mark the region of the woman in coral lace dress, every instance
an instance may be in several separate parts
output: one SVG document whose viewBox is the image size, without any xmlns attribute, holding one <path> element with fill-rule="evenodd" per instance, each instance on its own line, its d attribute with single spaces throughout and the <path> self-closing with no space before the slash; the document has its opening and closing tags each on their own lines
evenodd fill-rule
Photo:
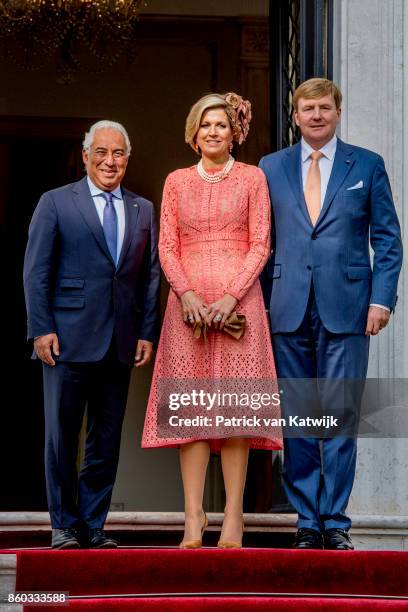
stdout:
<svg viewBox="0 0 408 612">
<path fill-rule="evenodd" d="M 241 547 L 243 526 L 243 497 L 249 448 L 274 449 L 281 448 L 280 435 L 254 438 L 233 435 L 225 439 L 213 439 L 204 426 L 164 435 L 160 428 L 160 385 L 170 381 L 191 380 L 276 381 L 276 376 L 268 325 L 258 278 L 268 258 L 270 237 L 270 204 L 265 177 L 259 168 L 234 161 L 230 154 L 234 141 L 240 144 L 247 136 L 251 116 L 250 103 L 234 93 L 224 95 L 210 94 L 200 99 L 191 109 L 186 121 L 186 140 L 201 157 L 198 165 L 172 172 L 167 178 L 163 195 L 159 249 L 162 268 L 171 286 L 157 354 L 142 441 L 142 447 L 176 446 L 180 448 L 180 460 L 185 502 L 185 530 L 181 548 L 196 548 L 201 546 L 203 532 L 207 522 L 202 506 L 205 477 L 211 449 L 220 452 L 226 495 L 225 513 L 219 547 Z M 227 318 L 235 310 L 246 317 L 245 335 L 238 341 L 222 331 Z M 195 338 L 192 328 L 193 323 L 209 326 L 206 337 Z"/>
</svg>

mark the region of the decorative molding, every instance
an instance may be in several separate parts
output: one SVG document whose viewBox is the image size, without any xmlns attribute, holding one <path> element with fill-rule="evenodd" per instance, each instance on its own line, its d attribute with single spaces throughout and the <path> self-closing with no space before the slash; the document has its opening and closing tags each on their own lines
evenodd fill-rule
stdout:
<svg viewBox="0 0 408 612">
<path fill-rule="evenodd" d="M 269 34 L 267 20 L 240 20 L 242 25 L 242 59 L 245 61 L 255 60 L 260 61 L 268 65 L 269 61 Z"/>
<path fill-rule="evenodd" d="M 187 16 L 197 15 L 202 16 L 212 15 L 225 16 L 247 15 L 268 16 L 269 0 L 232 0 L 199 0 L 194 0 L 194 3 L 189 0 L 172 0 L 172 3 L 167 0 L 147 0 L 145 8 L 141 9 L 141 14 L 160 14 L 167 15 L 171 14 Z"/>
<path fill-rule="evenodd" d="M 241 55 L 240 59 L 241 73 L 241 93 L 251 101 L 253 110 L 253 120 L 248 141 L 244 144 L 240 153 L 240 160 L 257 165 L 261 157 L 270 151 L 269 132 L 269 27 L 268 20 L 263 18 L 244 18 L 239 20 L 241 28 Z"/>
</svg>

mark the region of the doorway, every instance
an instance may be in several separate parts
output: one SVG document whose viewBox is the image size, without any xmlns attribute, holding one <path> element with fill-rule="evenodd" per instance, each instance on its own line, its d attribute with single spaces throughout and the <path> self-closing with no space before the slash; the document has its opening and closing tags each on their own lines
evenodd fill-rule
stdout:
<svg viewBox="0 0 408 612">
<path fill-rule="evenodd" d="M 3 349 L 1 353 L 1 366 L 3 385 L 3 397 L 0 460 L 3 467 L 1 481 L 0 510 L 46 510 L 45 486 L 43 472 L 44 424 L 43 412 L 41 364 L 30 359 L 31 350 L 26 341 L 26 315 L 22 282 L 23 262 L 30 220 L 39 197 L 45 191 L 80 178 L 83 174 L 79 134 L 89 121 L 14 117 L 0 120 L 0 153 L 1 159 L 0 190 L 0 232 L 3 296 L 0 309 L 2 323 Z"/>
<path fill-rule="evenodd" d="M 141 17 L 132 55 L 100 74 L 78 74 L 78 81 L 66 87 L 57 84 L 53 65 L 45 67 L 36 73 L 0 63 L 4 80 L 9 86 L 4 105 L 9 114 L 0 118 L 0 227 L 3 262 L 3 298 L 2 303 L 3 339 L 2 364 L 4 394 L 3 425 L 0 449 L 3 468 L 1 484 L 0 510 L 46 510 L 43 470 L 43 423 L 40 364 L 30 360 L 30 351 L 25 339 L 26 319 L 22 286 L 22 266 L 29 222 L 38 198 L 44 191 L 78 179 L 83 175 L 81 156 L 81 137 L 95 119 L 106 118 L 120 121 L 128 129 L 133 147 L 125 182 L 126 186 L 153 201 L 159 214 L 163 182 L 169 171 L 196 163 L 194 155 L 184 143 L 184 121 L 190 106 L 201 95 L 210 91 L 238 91 L 253 102 L 254 113 L 251 136 L 240 154 L 243 161 L 256 164 L 261 156 L 293 141 L 290 100 L 297 80 L 311 76 L 310 71 L 328 70 L 329 63 L 314 61 L 331 45 L 328 37 L 320 37 L 315 56 L 306 43 L 313 32 L 328 32 L 327 21 L 332 0 L 271 0 L 269 21 L 266 14 L 248 17 L 231 14 L 231 3 L 227 1 L 228 17 L 221 14 L 145 15 Z M 152 370 L 133 375 L 124 429 L 118 477 L 112 501 L 114 510 L 176 511 L 183 509 L 177 452 L 169 449 L 141 450 L 140 445 L 141 429 Z M 269 454 L 255 451 L 251 457 L 245 503 L 247 512 L 264 512 L 278 508 L 287 509 L 281 496 L 279 466 Z M 211 465 L 207 498 L 209 511 L 222 508 L 222 492 L 217 461 L 214 457 Z M 168 289 L 163 282 L 162 303 L 163 309 Z"/>
</svg>

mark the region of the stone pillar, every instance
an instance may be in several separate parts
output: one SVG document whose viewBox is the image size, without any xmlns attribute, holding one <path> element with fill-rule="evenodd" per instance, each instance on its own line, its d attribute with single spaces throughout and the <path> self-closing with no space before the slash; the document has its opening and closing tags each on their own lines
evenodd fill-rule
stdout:
<svg viewBox="0 0 408 612">
<path fill-rule="evenodd" d="M 405 252 L 408 252 L 408 213 L 403 205 L 408 182 L 408 4 L 402 0 L 340 0 L 335 3 L 334 34 L 334 79 L 341 87 L 344 97 L 340 137 L 347 142 L 374 150 L 384 156 L 404 237 Z M 408 516 L 408 447 L 406 439 L 360 439 L 356 480 L 349 509 L 352 514 Z M 404 265 L 399 284 L 397 308 L 389 326 L 377 337 L 371 339 L 369 378 L 408 378 L 408 287 L 407 264 Z"/>
</svg>

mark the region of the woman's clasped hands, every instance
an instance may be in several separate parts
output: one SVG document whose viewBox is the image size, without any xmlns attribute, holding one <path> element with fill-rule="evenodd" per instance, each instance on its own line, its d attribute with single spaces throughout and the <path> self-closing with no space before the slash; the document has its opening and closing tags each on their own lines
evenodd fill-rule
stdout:
<svg viewBox="0 0 408 612">
<path fill-rule="evenodd" d="M 205 323 L 210 327 L 217 329 L 223 329 L 226 321 L 235 308 L 238 302 L 236 298 L 229 294 L 225 294 L 223 297 L 208 306 L 193 290 L 188 290 L 181 296 L 181 300 L 183 316 L 183 320 L 193 325 L 195 323 Z"/>
</svg>

